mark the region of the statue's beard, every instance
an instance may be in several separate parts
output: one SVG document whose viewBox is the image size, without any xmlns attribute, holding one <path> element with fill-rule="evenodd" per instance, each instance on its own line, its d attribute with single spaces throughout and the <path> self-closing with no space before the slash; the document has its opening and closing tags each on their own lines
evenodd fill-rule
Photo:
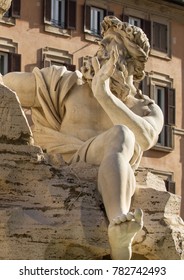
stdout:
<svg viewBox="0 0 184 280">
<path fill-rule="evenodd" d="M 129 94 L 130 92 L 130 88 L 126 81 L 128 74 L 127 68 L 125 64 L 126 63 L 121 56 L 119 58 L 116 64 L 116 68 L 112 76 L 111 78 L 110 76 L 110 87 L 111 91 L 115 96 L 123 101 L 124 101 Z M 107 62 L 110 58 L 109 56 L 105 56 L 101 54 L 102 55 L 98 56 L 99 62 L 101 66 Z"/>
<path fill-rule="evenodd" d="M 123 73 L 124 72 L 119 71 L 116 69 L 114 74 L 113 75 L 110 79 L 110 88 L 113 94 L 118 98 L 123 101 L 125 100 L 130 93 L 130 88 L 128 84 L 127 85 L 125 77 Z"/>
</svg>

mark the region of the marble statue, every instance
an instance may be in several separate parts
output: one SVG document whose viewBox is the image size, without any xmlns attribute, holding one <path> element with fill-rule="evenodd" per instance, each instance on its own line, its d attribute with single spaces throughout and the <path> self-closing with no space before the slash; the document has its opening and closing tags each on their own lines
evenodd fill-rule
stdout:
<svg viewBox="0 0 184 280">
<path fill-rule="evenodd" d="M 6 74 L 3 78 L 3 83 L 16 92 L 22 105 L 31 108 L 34 125 L 33 129 L 34 141 L 49 153 L 62 154 L 63 158 L 68 164 L 81 161 L 99 166 L 98 177 L 98 189 L 102 197 L 109 223 L 108 230 L 108 235 L 112 259 L 122 260 L 131 259 L 133 239 L 143 225 L 143 213 L 142 209 L 136 209 L 134 213 L 130 212 L 131 200 L 136 187 L 134 172 L 139 165 L 143 152 L 154 146 L 163 126 L 163 115 L 159 107 L 149 97 L 142 94 L 137 85 L 144 77 L 144 68 L 149 55 L 150 46 L 147 37 L 140 28 L 121 21 L 115 17 L 109 16 L 102 21 L 102 38 L 96 55 L 83 66 L 81 71 L 70 72 L 64 67 L 53 66 L 41 69 L 35 68 L 32 73 L 13 72 Z"/>
<path fill-rule="evenodd" d="M 12 0 L 0 0 L 0 17 L 1 19 L 6 12 L 7 12 L 11 5 Z"/>
</svg>

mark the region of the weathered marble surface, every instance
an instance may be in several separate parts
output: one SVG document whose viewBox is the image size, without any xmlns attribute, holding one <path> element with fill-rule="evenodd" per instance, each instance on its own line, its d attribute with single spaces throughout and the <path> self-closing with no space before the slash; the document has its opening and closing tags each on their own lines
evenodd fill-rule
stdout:
<svg viewBox="0 0 184 280">
<path fill-rule="evenodd" d="M 1 85 L 0 90 L 0 246 L 0 259 L 100 259 L 104 256 L 109 255 L 109 248 L 107 236 L 107 221 L 101 200 L 96 190 L 97 168 L 81 163 L 68 166 L 57 156 L 50 156 L 46 154 L 38 147 L 33 145 L 32 135 L 15 93 Z M 164 184 L 160 179 L 146 170 L 141 170 L 136 176 L 138 190 L 135 194 L 131 209 L 141 206 L 144 211 L 144 227 L 136 237 L 133 247 L 133 258 L 162 259 L 184 259 L 184 225 L 179 215 L 180 197 L 166 192 Z"/>
</svg>

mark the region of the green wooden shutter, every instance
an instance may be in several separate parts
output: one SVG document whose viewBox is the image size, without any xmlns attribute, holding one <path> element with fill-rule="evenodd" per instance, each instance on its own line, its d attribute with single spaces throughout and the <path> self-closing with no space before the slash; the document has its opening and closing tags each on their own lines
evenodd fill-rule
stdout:
<svg viewBox="0 0 184 280">
<path fill-rule="evenodd" d="M 153 22 L 153 45 L 152 43 L 153 49 L 163 52 L 167 52 L 167 44 L 168 40 L 167 29 L 167 25 L 162 24 L 155 22 Z"/>
<path fill-rule="evenodd" d="M 71 29 L 76 29 L 76 22 L 77 12 L 76 14 L 77 10 L 77 5 L 76 0 L 67 0 L 66 5 L 66 28 Z"/>
<path fill-rule="evenodd" d="M 19 71 L 21 71 L 21 56 L 20 54 L 12 53 L 8 53 L 8 72 Z"/>
<path fill-rule="evenodd" d="M 86 31 L 90 30 L 90 26 L 91 14 L 91 6 L 87 5 L 85 5 L 84 8 L 84 31 Z"/>
<path fill-rule="evenodd" d="M 141 19 L 141 27 L 144 32 L 147 36 L 149 40 L 149 41 L 151 45 L 151 21 L 143 19 Z"/>
<path fill-rule="evenodd" d="M 51 0 L 44 0 L 44 22 L 49 22 L 50 24 L 51 20 L 51 8 L 52 10 L 51 5 Z"/>
<path fill-rule="evenodd" d="M 12 17 L 16 18 L 20 18 L 21 3 L 21 0 L 13 0 L 12 2 L 11 9 L 11 13 Z"/>
<path fill-rule="evenodd" d="M 168 109 L 167 107 L 168 112 L 167 115 L 168 113 L 167 123 L 170 125 L 175 125 L 175 89 L 170 88 L 166 88 L 167 99 L 167 103 Z"/>
</svg>

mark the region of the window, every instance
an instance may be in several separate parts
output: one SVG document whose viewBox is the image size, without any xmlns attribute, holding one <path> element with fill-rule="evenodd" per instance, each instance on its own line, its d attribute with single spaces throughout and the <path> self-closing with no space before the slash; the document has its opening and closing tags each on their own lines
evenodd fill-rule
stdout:
<svg viewBox="0 0 184 280">
<path fill-rule="evenodd" d="M 168 40 L 168 36 L 167 25 L 156 22 L 153 22 L 153 30 L 152 45 L 153 49 L 166 53 L 167 53 Z"/>
<path fill-rule="evenodd" d="M 156 84 L 155 89 L 155 101 L 159 106 L 161 108 L 164 115 L 164 126 L 161 133 L 160 133 L 157 144 L 165 147 L 169 147 L 172 148 L 173 146 L 173 142 L 172 135 L 173 137 L 172 127 L 175 123 L 175 93 L 174 89 L 172 89 L 165 87 L 157 86 Z"/>
<path fill-rule="evenodd" d="M 103 20 L 104 16 L 104 10 L 92 7 L 91 8 L 90 26 L 90 30 L 92 31 L 92 33 L 100 35 L 101 29 L 100 24 Z"/>
<path fill-rule="evenodd" d="M 0 72 L 3 76 L 4 75 L 9 72 L 18 71 L 20 71 L 21 66 L 20 63 L 21 58 L 19 54 L 11 53 L 0 52 Z"/>
<path fill-rule="evenodd" d="M 44 48 L 42 50 L 43 65 L 44 67 L 48 67 L 52 65 L 62 66 L 66 66 L 67 70 L 71 71 L 75 71 L 76 70 L 76 66 L 72 64 L 73 58 L 73 56 L 66 51 L 64 51 L 48 47 Z"/>
<path fill-rule="evenodd" d="M 131 17 L 130 15 L 129 19 L 129 23 L 132 25 L 139 27 L 141 27 L 141 19 L 135 17 Z"/>
<path fill-rule="evenodd" d="M 166 20 L 157 18 L 152 18 L 152 20 L 151 21 L 146 19 L 138 18 L 140 17 L 130 16 L 125 14 L 121 17 L 123 17 L 123 21 L 129 22 L 131 24 L 140 27 L 144 31 L 148 38 L 150 43 L 151 49 L 151 54 L 164 56 L 170 56 L 169 35 L 169 23 L 166 22 Z"/>
<path fill-rule="evenodd" d="M 21 55 L 17 53 L 18 45 L 10 39 L 5 39 L 7 38 L 0 37 L 0 73 L 4 75 L 5 74 L 8 72 L 16 71 L 20 71 L 21 69 Z"/>
<path fill-rule="evenodd" d="M 101 27 L 100 25 L 103 20 L 103 18 L 107 15 L 113 15 L 113 12 L 109 11 L 108 11 L 105 9 L 88 5 L 85 5 L 85 12 L 84 10 L 85 18 L 85 22 L 84 31 L 91 34 L 96 36 L 100 36 L 101 34 Z"/>
<path fill-rule="evenodd" d="M 123 14 L 122 19 L 125 22 L 127 22 L 131 24 L 139 27 L 144 31 L 147 36 L 149 40 L 150 42 L 151 40 L 151 22 L 149 20 L 140 18 L 138 17 L 133 16 L 129 16 L 125 14 Z"/>
<path fill-rule="evenodd" d="M 76 27 L 76 0 L 45 0 L 44 3 L 45 6 L 43 7 L 45 8 L 44 15 L 44 19 L 45 23 L 58 27 L 62 29 L 75 29 Z"/>
<path fill-rule="evenodd" d="M 65 0 L 54 0 L 56 1 L 52 1 L 51 14 L 51 19 L 52 23 L 58 25 L 56 26 L 61 26 L 63 29 L 65 26 Z"/>
<path fill-rule="evenodd" d="M 164 116 L 164 125 L 162 130 L 160 134 L 155 148 L 160 148 L 164 149 L 169 150 L 173 149 L 174 145 L 173 136 L 173 127 L 175 124 L 175 89 L 172 88 L 172 80 L 167 76 L 161 75 L 163 74 L 153 73 L 153 72 L 148 74 L 142 82 L 141 85 L 141 89 L 143 93 L 151 97 L 158 104 L 162 111 Z"/>
</svg>

